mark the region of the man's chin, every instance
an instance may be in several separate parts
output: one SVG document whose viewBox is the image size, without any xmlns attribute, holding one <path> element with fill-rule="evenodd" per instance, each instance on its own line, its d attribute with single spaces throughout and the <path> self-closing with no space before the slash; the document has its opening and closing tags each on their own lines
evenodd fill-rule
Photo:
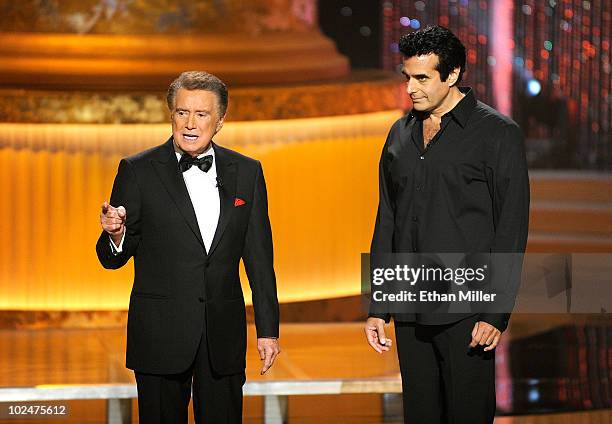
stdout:
<svg viewBox="0 0 612 424">
<path fill-rule="evenodd" d="M 199 139 L 197 143 L 183 140 L 176 143 L 178 147 L 182 152 L 190 154 L 198 154 L 202 153 L 208 149 L 210 143 L 202 143 Z"/>
</svg>

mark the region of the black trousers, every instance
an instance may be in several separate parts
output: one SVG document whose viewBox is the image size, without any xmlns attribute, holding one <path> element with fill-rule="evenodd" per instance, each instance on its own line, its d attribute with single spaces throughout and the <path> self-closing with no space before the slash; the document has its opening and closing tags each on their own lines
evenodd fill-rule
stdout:
<svg viewBox="0 0 612 424">
<path fill-rule="evenodd" d="M 236 375 L 224 376 L 217 375 L 211 370 L 206 339 L 206 334 L 203 333 L 194 362 L 187 370 L 179 374 L 166 375 L 148 374 L 135 372 L 138 395 L 139 424 L 188 424 L 188 407 L 193 383 L 193 407 L 196 424 L 234 424 L 242 422 L 242 388 L 246 379 L 244 372 Z"/>
<path fill-rule="evenodd" d="M 483 352 L 483 347 L 470 348 L 471 334 L 478 316 L 472 316 L 451 324 L 441 325 L 425 325 L 401 322 L 395 322 L 395 330 L 403 391 L 404 420 L 405 424 L 493 424 L 496 406 L 495 389 L 495 368 L 494 351 Z"/>
</svg>

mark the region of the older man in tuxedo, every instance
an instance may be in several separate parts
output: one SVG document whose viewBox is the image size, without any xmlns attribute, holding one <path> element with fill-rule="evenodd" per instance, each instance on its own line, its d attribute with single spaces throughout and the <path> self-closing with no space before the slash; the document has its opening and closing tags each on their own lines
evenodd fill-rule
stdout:
<svg viewBox="0 0 612 424">
<path fill-rule="evenodd" d="M 257 334 L 257 348 L 263 363 L 262 374 L 269 370 L 280 351 L 278 340 L 279 315 L 273 260 L 273 246 L 267 208 L 267 194 L 262 168 L 259 162 L 215 144 L 211 138 L 222 129 L 228 102 L 227 88 L 221 80 L 207 72 L 182 73 L 170 86 L 167 97 L 172 123 L 172 136 L 161 145 L 121 160 L 114 183 L 110 200 L 102 205 L 100 219 L 103 230 L 96 245 L 97 256 L 105 268 L 119 269 L 133 256 L 135 273 L 128 314 L 126 366 L 136 373 L 140 423 L 187 423 L 189 402 L 193 383 L 193 404 L 196 423 L 240 423 L 242 418 L 242 387 L 245 381 L 246 328 L 245 307 L 239 276 L 239 260 L 243 259 L 252 293 Z"/>
</svg>

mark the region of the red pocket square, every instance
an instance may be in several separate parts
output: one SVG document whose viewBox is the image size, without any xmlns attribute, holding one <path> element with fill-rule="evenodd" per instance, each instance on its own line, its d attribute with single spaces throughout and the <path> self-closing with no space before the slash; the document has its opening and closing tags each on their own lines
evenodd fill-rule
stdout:
<svg viewBox="0 0 612 424">
<path fill-rule="evenodd" d="M 247 203 L 242 199 L 238 198 L 235 198 L 234 205 L 236 207 L 241 206 Z"/>
</svg>

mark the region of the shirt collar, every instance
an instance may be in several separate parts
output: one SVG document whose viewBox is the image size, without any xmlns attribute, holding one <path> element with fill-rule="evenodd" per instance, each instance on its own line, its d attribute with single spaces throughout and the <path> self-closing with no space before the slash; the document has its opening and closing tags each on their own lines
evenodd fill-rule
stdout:
<svg viewBox="0 0 612 424">
<path fill-rule="evenodd" d="M 459 87 L 459 89 L 465 96 L 458 102 L 456 106 L 442 117 L 451 116 L 461 127 L 465 127 L 470 116 L 477 103 L 472 87 Z M 412 110 L 409 115 L 409 119 L 406 120 L 406 126 L 411 121 L 413 117 L 418 118 L 418 115 Z"/>
<path fill-rule="evenodd" d="M 452 110 L 448 112 L 460 125 L 464 128 L 467 123 L 468 119 L 476 105 L 476 99 L 472 88 L 468 87 L 460 87 L 459 90 L 465 95 L 457 104 Z"/>
</svg>

